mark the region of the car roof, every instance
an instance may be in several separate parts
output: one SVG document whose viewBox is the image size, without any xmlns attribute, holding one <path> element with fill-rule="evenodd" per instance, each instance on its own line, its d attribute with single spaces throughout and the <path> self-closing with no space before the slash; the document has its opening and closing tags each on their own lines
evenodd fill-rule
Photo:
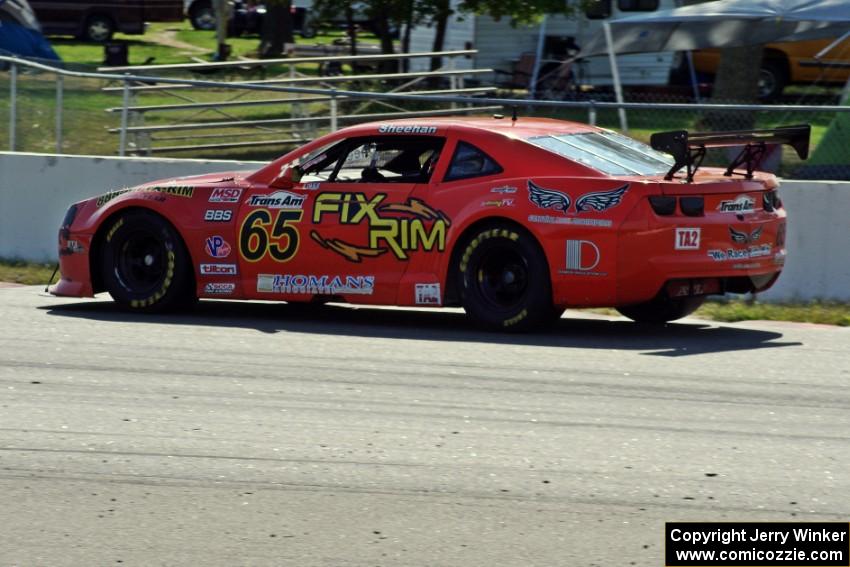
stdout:
<svg viewBox="0 0 850 567">
<path fill-rule="evenodd" d="M 423 134 L 423 128 L 435 128 L 442 133 L 449 129 L 454 131 L 472 134 L 480 132 L 497 133 L 513 138 L 526 138 L 540 135 L 591 132 L 599 131 L 599 128 L 582 123 L 546 118 L 520 116 L 515 122 L 508 115 L 501 118 L 479 116 L 465 117 L 429 117 L 379 121 L 352 126 L 341 130 L 347 135 L 373 135 L 377 132 L 389 135 L 408 134 Z M 379 130 L 381 126 L 392 126 L 384 133 Z M 404 127 L 410 127 L 408 132 Z"/>
</svg>

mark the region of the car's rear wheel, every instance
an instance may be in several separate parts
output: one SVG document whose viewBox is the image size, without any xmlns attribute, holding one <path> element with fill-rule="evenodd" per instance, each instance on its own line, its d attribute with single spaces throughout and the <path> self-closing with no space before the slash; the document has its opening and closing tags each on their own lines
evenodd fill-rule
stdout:
<svg viewBox="0 0 850 567">
<path fill-rule="evenodd" d="M 674 298 L 670 298 L 662 292 L 650 301 L 621 307 L 617 307 L 617 311 L 636 322 L 658 324 L 664 323 L 685 317 L 698 309 L 705 301 L 705 296 Z"/>
<path fill-rule="evenodd" d="M 543 251 L 533 237 L 520 229 L 504 224 L 495 224 L 476 233 L 466 242 L 459 255 L 456 267 L 460 284 L 461 302 L 468 315 L 479 324 L 489 329 L 511 331 L 527 331 L 551 322 L 553 313 L 551 286 L 548 267 Z"/>
<path fill-rule="evenodd" d="M 170 223 L 152 211 L 132 210 L 120 213 L 109 220 L 105 227 L 101 249 L 101 275 L 106 288 L 114 300 L 126 308 L 139 311 L 158 312 L 191 306 L 195 301 L 191 263 L 182 240 Z"/>
<path fill-rule="evenodd" d="M 84 39 L 94 42 L 104 42 L 111 39 L 115 31 L 115 25 L 111 18 L 105 15 L 95 14 L 87 18 L 83 34 Z"/>
<path fill-rule="evenodd" d="M 775 59 L 768 59 L 763 62 L 760 69 L 758 79 L 758 94 L 760 99 L 765 100 L 771 100 L 779 97 L 782 93 L 784 88 L 788 82 L 788 72 L 786 64 L 783 61 Z"/>
</svg>

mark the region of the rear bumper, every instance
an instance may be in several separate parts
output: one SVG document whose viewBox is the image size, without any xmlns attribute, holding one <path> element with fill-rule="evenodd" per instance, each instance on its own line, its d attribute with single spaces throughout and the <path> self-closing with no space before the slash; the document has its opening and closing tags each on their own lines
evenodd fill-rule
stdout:
<svg viewBox="0 0 850 567">
<path fill-rule="evenodd" d="M 647 301 L 672 282 L 682 284 L 678 288 L 683 295 L 686 284 L 691 283 L 691 295 L 761 292 L 772 286 L 778 278 L 784 266 L 786 254 L 784 246 L 785 214 L 756 217 L 743 220 L 734 217 L 721 223 L 695 219 L 691 222 L 662 224 L 649 230 L 637 232 L 621 239 L 618 248 L 619 264 L 624 269 L 617 274 L 616 305 L 625 305 Z M 682 232 L 689 232 L 697 237 L 682 240 Z"/>
</svg>

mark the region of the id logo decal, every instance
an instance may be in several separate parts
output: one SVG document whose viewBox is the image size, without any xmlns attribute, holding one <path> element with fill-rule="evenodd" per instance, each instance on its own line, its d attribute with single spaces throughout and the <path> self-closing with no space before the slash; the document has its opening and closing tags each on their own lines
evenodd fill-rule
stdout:
<svg viewBox="0 0 850 567">
<path fill-rule="evenodd" d="M 601 259 L 601 254 L 597 245 L 593 242 L 585 240 L 566 240 L 566 257 L 565 257 L 566 269 L 559 272 L 563 274 L 576 275 L 601 276 L 607 275 L 606 273 L 594 271 Z"/>
</svg>

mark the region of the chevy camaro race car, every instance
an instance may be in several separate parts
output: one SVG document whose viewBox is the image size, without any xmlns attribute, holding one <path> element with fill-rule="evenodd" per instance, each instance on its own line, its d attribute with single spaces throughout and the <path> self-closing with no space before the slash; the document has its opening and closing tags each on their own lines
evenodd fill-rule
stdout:
<svg viewBox="0 0 850 567">
<path fill-rule="evenodd" d="M 105 290 L 120 304 L 131 310 L 160 311 L 193 304 L 198 297 L 420 306 L 462 306 L 473 319 L 488 328 L 528 330 L 559 317 L 566 307 L 612 306 L 639 322 L 665 322 L 691 314 L 710 294 L 764 291 L 777 279 L 785 261 L 785 216 L 774 176 L 752 171 L 768 144 L 790 144 L 803 159 L 808 152 L 809 126 L 793 126 L 767 130 L 695 134 L 682 131 L 654 134 L 650 146 L 604 129 L 570 122 L 535 118 L 417 119 L 357 125 L 326 135 L 255 171 L 181 177 L 118 190 L 71 205 L 58 233 L 61 279 L 51 290 L 54 295 L 86 297 Z M 698 168 L 707 148 L 740 146 L 740 153 L 727 169 Z"/>
</svg>

